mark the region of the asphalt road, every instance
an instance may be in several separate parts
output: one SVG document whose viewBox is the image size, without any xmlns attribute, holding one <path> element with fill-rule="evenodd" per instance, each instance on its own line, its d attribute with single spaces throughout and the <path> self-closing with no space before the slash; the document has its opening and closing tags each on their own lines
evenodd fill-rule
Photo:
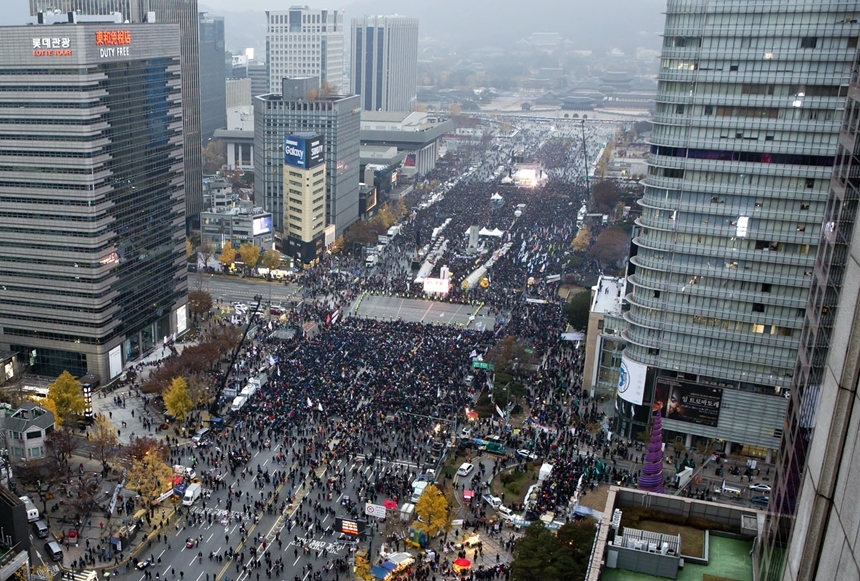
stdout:
<svg viewBox="0 0 860 581">
<path fill-rule="evenodd" d="M 205 274 L 207 273 L 189 273 L 189 290 L 196 290 L 199 284 L 212 295 L 213 299 L 220 299 L 227 304 L 238 301 L 253 305 L 253 297 L 259 294 L 263 299 L 263 303 L 281 304 L 294 297 L 301 287 L 295 284 L 285 284 L 279 281 L 268 281 L 258 278 L 241 278 L 236 276 Z"/>
</svg>

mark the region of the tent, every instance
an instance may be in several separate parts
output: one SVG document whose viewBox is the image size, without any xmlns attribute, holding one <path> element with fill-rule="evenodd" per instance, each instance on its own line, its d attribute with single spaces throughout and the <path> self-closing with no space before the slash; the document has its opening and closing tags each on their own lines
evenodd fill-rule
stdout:
<svg viewBox="0 0 860 581">
<path fill-rule="evenodd" d="M 390 572 L 386 569 L 382 567 L 378 566 L 374 566 L 371 568 L 371 572 L 375 578 L 380 579 L 384 579 L 388 576 Z"/>
<path fill-rule="evenodd" d="M 408 553 L 402 552 L 400 553 L 396 553 L 389 555 L 388 561 L 395 563 L 398 566 L 407 566 L 412 564 L 415 560 L 413 556 Z"/>
<path fill-rule="evenodd" d="M 503 197 L 497 193 L 494 193 L 491 197 L 490 199 L 493 201 L 499 201 L 503 199 Z"/>
<path fill-rule="evenodd" d="M 397 564 L 389 560 L 384 562 L 379 566 L 389 571 L 394 571 L 398 566 Z"/>
<path fill-rule="evenodd" d="M 455 571 L 459 573 L 464 570 L 470 569 L 471 565 L 471 561 L 467 559 L 463 558 L 457 558 L 453 563 L 453 567 Z"/>
<path fill-rule="evenodd" d="M 392 510 L 397 508 L 397 502 L 393 500 L 387 499 L 383 501 L 383 506 L 388 510 Z"/>
</svg>

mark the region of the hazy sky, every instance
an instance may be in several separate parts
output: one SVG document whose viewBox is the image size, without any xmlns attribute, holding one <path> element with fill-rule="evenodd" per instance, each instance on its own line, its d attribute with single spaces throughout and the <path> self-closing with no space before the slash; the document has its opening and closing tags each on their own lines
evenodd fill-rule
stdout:
<svg viewBox="0 0 860 581">
<path fill-rule="evenodd" d="M 399 14 L 420 18 L 421 36 L 471 45 L 502 45 L 535 32 L 547 31 L 560 33 L 574 42 L 578 47 L 601 49 L 613 46 L 645 46 L 656 48 L 660 45 L 657 36 L 662 31 L 665 0 L 602 0 L 597 2 L 582 0 L 427 0 L 421 2 L 405 2 L 401 0 L 344 0 L 312 2 L 307 0 L 292 2 L 265 0 L 198 0 L 201 8 L 225 16 L 228 30 L 228 50 L 245 35 L 238 30 L 231 44 L 231 19 L 235 26 L 244 30 L 259 20 L 253 15 L 242 11 L 256 12 L 261 20 L 266 9 L 285 9 L 294 4 L 346 10 L 347 26 L 350 18 L 367 14 Z M 0 25 L 24 24 L 28 16 L 27 0 L 0 0 Z M 245 34 L 257 34 L 250 30 Z"/>
</svg>

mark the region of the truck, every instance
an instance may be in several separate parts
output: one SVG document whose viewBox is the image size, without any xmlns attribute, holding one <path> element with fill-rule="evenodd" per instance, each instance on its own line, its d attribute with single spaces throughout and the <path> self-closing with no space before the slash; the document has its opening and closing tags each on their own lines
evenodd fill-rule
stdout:
<svg viewBox="0 0 860 581">
<path fill-rule="evenodd" d="M 413 493 L 410 499 L 410 503 L 416 503 L 424 492 L 428 485 L 428 481 L 417 481 L 413 483 L 412 487 L 413 489 Z"/>
<path fill-rule="evenodd" d="M 378 255 L 373 254 L 375 255 L 369 255 L 366 259 L 365 266 L 368 268 L 375 267 L 378 262 Z"/>
<path fill-rule="evenodd" d="M 236 397 L 233 401 L 231 405 L 231 412 L 238 412 L 244 406 L 247 401 L 247 397 L 241 395 Z"/>
<path fill-rule="evenodd" d="M 194 504 L 198 498 L 200 498 L 202 492 L 202 488 L 201 484 L 197 483 L 191 483 L 186 489 L 183 497 L 182 504 L 185 506 L 190 506 Z"/>
<path fill-rule="evenodd" d="M 408 522 L 412 520 L 414 516 L 415 506 L 413 503 L 404 503 L 400 509 L 400 521 Z"/>
<path fill-rule="evenodd" d="M 18 498 L 24 503 L 26 510 L 28 523 L 32 523 L 38 521 L 40 517 L 39 510 L 35 506 L 32 500 L 27 496 L 22 496 Z"/>
<path fill-rule="evenodd" d="M 387 233 L 388 239 L 392 239 L 400 233 L 402 226 L 398 224 L 399 225 L 395 225 L 388 229 Z"/>
</svg>

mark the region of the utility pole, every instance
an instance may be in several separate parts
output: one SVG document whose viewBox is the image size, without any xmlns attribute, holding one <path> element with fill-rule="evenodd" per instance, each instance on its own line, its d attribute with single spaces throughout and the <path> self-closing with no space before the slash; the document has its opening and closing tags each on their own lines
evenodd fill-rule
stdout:
<svg viewBox="0 0 860 581">
<path fill-rule="evenodd" d="M 584 165 L 586 186 L 586 190 L 587 198 L 590 199 L 590 190 L 589 169 L 588 160 L 586 139 L 585 134 L 585 120 L 584 117 L 581 121 L 583 156 L 584 154 Z"/>
<path fill-rule="evenodd" d="M 213 397 L 213 400 L 210 406 L 210 417 L 220 417 L 220 412 L 219 401 L 233 368 L 239 353 L 244 343 L 252 323 L 261 306 L 262 299 L 262 295 L 255 295 L 253 298 L 256 302 L 253 310 L 249 316 L 248 321 L 241 339 L 239 343 L 235 348 L 228 368 L 225 373 L 220 384 Z"/>
</svg>

